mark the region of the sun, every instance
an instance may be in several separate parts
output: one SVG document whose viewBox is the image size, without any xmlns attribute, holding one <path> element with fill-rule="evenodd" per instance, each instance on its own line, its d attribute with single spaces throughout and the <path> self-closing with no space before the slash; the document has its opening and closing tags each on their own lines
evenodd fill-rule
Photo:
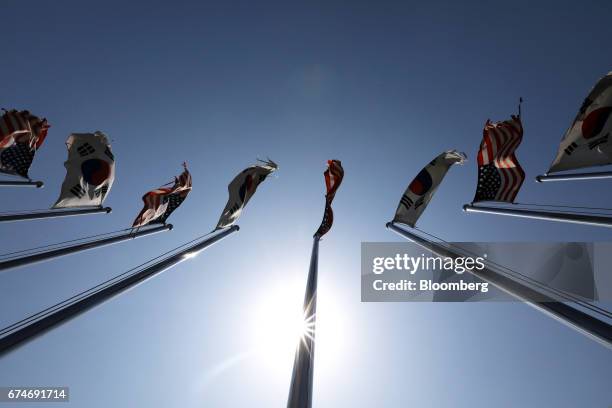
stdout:
<svg viewBox="0 0 612 408">
<path fill-rule="evenodd" d="M 309 323 L 302 310 L 304 291 L 295 281 L 287 284 L 280 284 L 261 292 L 262 296 L 253 307 L 250 323 L 254 352 L 265 366 L 275 370 L 291 369 L 291 364 L 293 360 L 293 355 L 297 345 L 309 332 Z M 314 329 L 311 324 L 310 330 Z"/>
<path fill-rule="evenodd" d="M 304 341 L 307 337 L 314 338 L 316 346 L 315 364 L 318 370 L 323 370 L 337 350 L 341 348 L 342 338 L 335 333 L 329 333 L 330 329 L 335 331 L 339 319 L 332 301 L 322 302 L 318 299 L 317 311 L 318 315 L 305 315 L 303 309 L 305 281 L 276 283 L 275 286 L 266 288 L 261 298 L 256 302 L 251 312 L 250 327 L 253 348 L 252 353 L 256 355 L 260 367 L 266 367 L 274 373 L 285 376 L 290 375 L 292 368 L 296 349 L 300 341 Z"/>
</svg>

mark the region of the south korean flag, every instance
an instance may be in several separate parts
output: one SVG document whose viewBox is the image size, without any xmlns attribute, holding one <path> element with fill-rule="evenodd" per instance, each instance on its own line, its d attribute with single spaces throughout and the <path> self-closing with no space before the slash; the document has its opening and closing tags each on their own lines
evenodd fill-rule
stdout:
<svg viewBox="0 0 612 408">
<path fill-rule="evenodd" d="M 104 133 L 98 131 L 94 133 L 78 134 L 71 134 L 67 140 L 68 158 L 65 164 L 67 173 L 62 186 L 60 196 L 52 208 L 84 207 L 93 206 L 101 206 L 109 192 L 115 178 L 115 160 L 108 139 Z"/>
<path fill-rule="evenodd" d="M 550 167 L 548 173 L 612 164 L 612 71 L 599 81 L 584 101 L 574 121 L 565 134 L 560 144 L 556 157 Z"/>
<path fill-rule="evenodd" d="M 393 221 L 414 227 L 417 221 L 436 191 L 450 167 L 454 163 L 462 164 L 466 161 L 466 155 L 455 150 L 451 150 L 442 153 L 435 158 L 424 168 L 419 173 L 409 185 L 401 199 L 396 211 Z"/>
</svg>

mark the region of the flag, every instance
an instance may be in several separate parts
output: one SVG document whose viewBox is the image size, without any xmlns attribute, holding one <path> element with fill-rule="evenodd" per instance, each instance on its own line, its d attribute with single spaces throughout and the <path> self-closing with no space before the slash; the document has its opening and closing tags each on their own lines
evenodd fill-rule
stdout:
<svg viewBox="0 0 612 408">
<path fill-rule="evenodd" d="M 266 161 L 260 160 L 261 164 L 254 165 L 244 170 L 234 178 L 228 186 L 229 198 L 227 203 L 219 219 L 216 229 L 224 228 L 233 225 L 240 216 L 244 208 L 255 192 L 260 183 L 264 181 L 266 177 L 278 169 L 278 165 L 270 159 Z"/>
<path fill-rule="evenodd" d="M 419 172 L 406 189 L 398 205 L 393 221 L 414 227 L 417 221 L 429 203 L 446 174 L 452 165 L 456 163 L 463 164 L 467 158 L 464 153 L 461 153 L 455 150 L 451 150 L 442 153 L 436 157 Z"/>
<path fill-rule="evenodd" d="M 68 158 L 64 165 L 67 172 L 61 190 L 60 196 L 52 208 L 80 207 L 85 206 L 101 206 L 113 183 L 115 175 L 115 160 L 109 143 L 105 134 L 98 131 L 92 134 L 88 133 L 83 134 L 77 133 L 71 134 L 66 141 L 68 152 Z"/>
<path fill-rule="evenodd" d="M 524 134 L 520 117 L 512 115 L 511 120 L 494 123 L 488 120 L 485 125 L 483 132 L 483 137 L 477 157 L 478 169 L 478 179 L 477 188 L 473 202 L 488 201 L 513 202 L 525 178 L 525 174 L 515 155 L 515 151 L 521 142 Z"/>
<path fill-rule="evenodd" d="M 172 187 L 163 187 L 147 192 L 142 198 L 145 205 L 133 223 L 133 227 L 140 227 L 149 224 L 165 224 L 166 220 L 174 210 L 180 206 L 192 189 L 192 178 L 187 168 L 186 163 L 183 163 L 184 169 L 182 174 L 175 178 L 174 183 Z"/>
<path fill-rule="evenodd" d="M 35 153 L 42 145 L 46 137 L 49 126 L 46 119 L 41 119 L 26 110 L 23 111 L 12 110 L 5 111 L 0 120 L 0 172 L 28 178 L 28 172 L 34 158 Z"/>
<path fill-rule="evenodd" d="M 611 118 L 612 112 L 612 71 L 598 82 L 584 101 L 574 121 L 563 137 L 556 156 L 548 171 L 549 173 L 603 165 L 612 164 L 612 142 L 609 135 L 612 130 L 612 122 Z"/>
<path fill-rule="evenodd" d="M 333 213 L 331 205 L 337 191 L 344 177 L 344 172 L 340 160 L 328 160 L 328 168 L 324 173 L 326 186 L 325 207 L 322 223 L 315 234 L 315 236 L 321 237 L 327 233 L 330 230 L 333 223 Z"/>
</svg>

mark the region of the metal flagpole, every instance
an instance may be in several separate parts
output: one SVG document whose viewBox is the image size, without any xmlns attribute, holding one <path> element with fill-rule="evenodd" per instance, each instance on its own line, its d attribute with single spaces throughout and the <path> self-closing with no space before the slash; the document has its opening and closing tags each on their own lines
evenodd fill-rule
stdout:
<svg viewBox="0 0 612 408">
<path fill-rule="evenodd" d="M 318 272 L 318 252 L 320 236 L 315 235 L 313 239 L 313 246 L 303 308 L 304 312 L 304 319 L 308 329 L 300 339 L 296 350 L 289 394 L 287 408 L 312 408 L 314 359 L 316 311 L 317 286 Z"/>
<path fill-rule="evenodd" d="M 52 250 L 42 252 L 31 255 L 16 258 L 5 261 L 0 261 L 0 271 L 6 270 L 45 261 L 56 258 L 73 254 L 79 252 L 101 247 L 136 238 L 170 230 L 173 228 L 172 224 L 164 224 L 164 225 L 133 232 L 132 231 L 116 236 L 105 238 Z"/>
<path fill-rule="evenodd" d="M 592 180 L 599 179 L 612 178 L 612 171 L 606 171 L 604 172 L 576 173 L 564 174 L 555 174 L 551 175 L 547 174 L 537 176 L 535 179 L 538 182 L 560 181 L 581 180 Z"/>
<path fill-rule="evenodd" d="M 498 273 L 488 268 L 480 270 L 475 269 L 466 271 L 477 277 L 490 283 L 501 290 L 521 300 L 583 334 L 607 347 L 612 349 L 612 325 L 568 305 L 538 290 Z M 437 255 L 444 257 L 456 258 L 461 256 L 448 248 L 419 236 L 390 222 L 386 226 L 395 232 Z"/>
<path fill-rule="evenodd" d="M 1 181 L 0 182 L 0 187 L 33 187 L 40 188 L 44 186 L 44 183 L 41 181 L 15 181 L 3 180 Z"/>
<path fill-rule="evenodd" d="M 147 267 L 116 282 L 102 288 L 76 300 L 64 306 L 16 328 L 0 338 L 0 357 L 15 348 L 58 325 L 67 321 L 114 297 L 156 275 L 176 265 L 185 260 L 196 256 L 199 252 L 239 230 L 239 226 L 235 225 L 211 237 L 201 240 L 174 254 L 168 256 Z"/>
<path fill-rule="evenodd" d="M 481 206 L 475 206 L 471 204 L 467 204 L 463 206 L 463 210 L 467 212 L 474 212 L 494 214 L 510 216 L 543 220 L 563 222 L 605 227 L 612 227 L 612 217 L 581 214 L 576 214 L 556 212 L 528 210 L 526 209 L 516 209 Z"/>
<path fill-rule="evenodd" d="M 0 215 L 0 222 L 8 222 L 28 220 L 74 216 L 101 213 L 109 213 L 113 210 L 109 207 L 96 207 L 94 208 L 84 208 L 69 210 L 51 210 L 38 212 L 17 214 Z"/>
</svg>

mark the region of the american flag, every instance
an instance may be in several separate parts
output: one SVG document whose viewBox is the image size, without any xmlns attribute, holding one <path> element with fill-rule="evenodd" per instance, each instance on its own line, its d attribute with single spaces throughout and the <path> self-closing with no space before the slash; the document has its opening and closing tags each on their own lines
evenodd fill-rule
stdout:
<svg viewBox="0 0 612 408">
<path fill-rule="evenodd" d="M 512 115 L 511 120 L 494 123 L 488 120 L 485 125 L 483 132 L 483 137 L 477 157 L 478 167 L 478 183 L 476 192 L 473 202 L 484 201 L 490 201 L 513 202 L 525 178 L 525 174 L 515 155 L 515 151 L 521 142 L 524 134 L 520 117 Z"/>
<path fill-rule="evenodd" d="M 327 193 L 326 194 L 326 201 L 324 214 L 322 222 L 315 235 L 320 237 L 327 233 L 330 230 L 333 223 L 333 212 L 331 206 L 333 200 L 336 192 L 340 185 L 343 179 L 344 173 L 340 160 L 328 160 L 328 168 L 324 173 Z"/>
<path fill-rule="evenodd" d="M 328 169 L 324 173 L 326 185 L 327 192 L 326 196 L 331 197 L 332 201 L 337 190 L 343 179 L 344 173 L 340 160 L 328 160 Z"/>
<path fill-rule="evenodd" d="M 331 229 L 333 222 L 333 211 L 331 207 L 331 201 L 327 197 L 325 207 L 324 214 L 322 222 L 315 235 L 317 235 L 320 237 L 327 233 Z"/>
<path fill-rule="evenodd" d="M 150 191 L 143 196 L 144 207 L 139 214 L 133 223 L 133 227 L 140 227 L 149 224 L 155 224 L 159 223 L 164 224 L 173 211 L 181 205 L 191 190 L 192 186 L 192 178 L 184 163 L 185 170 L 180 176 L 176 177 L 172 187 L 163 187 Z"/>
<path fill-rule="evenodd" d="M 46 119 L 41 119 L 26 110 L 23 111 L 11 110 L 5 112 L 0 119 L 0 171 L 10 174 L 16 174 L 28 179 L 28 172 L 34 157 L 36 151 L 43 143 L 46 137 L 49 126 Z"/>
</svg>

